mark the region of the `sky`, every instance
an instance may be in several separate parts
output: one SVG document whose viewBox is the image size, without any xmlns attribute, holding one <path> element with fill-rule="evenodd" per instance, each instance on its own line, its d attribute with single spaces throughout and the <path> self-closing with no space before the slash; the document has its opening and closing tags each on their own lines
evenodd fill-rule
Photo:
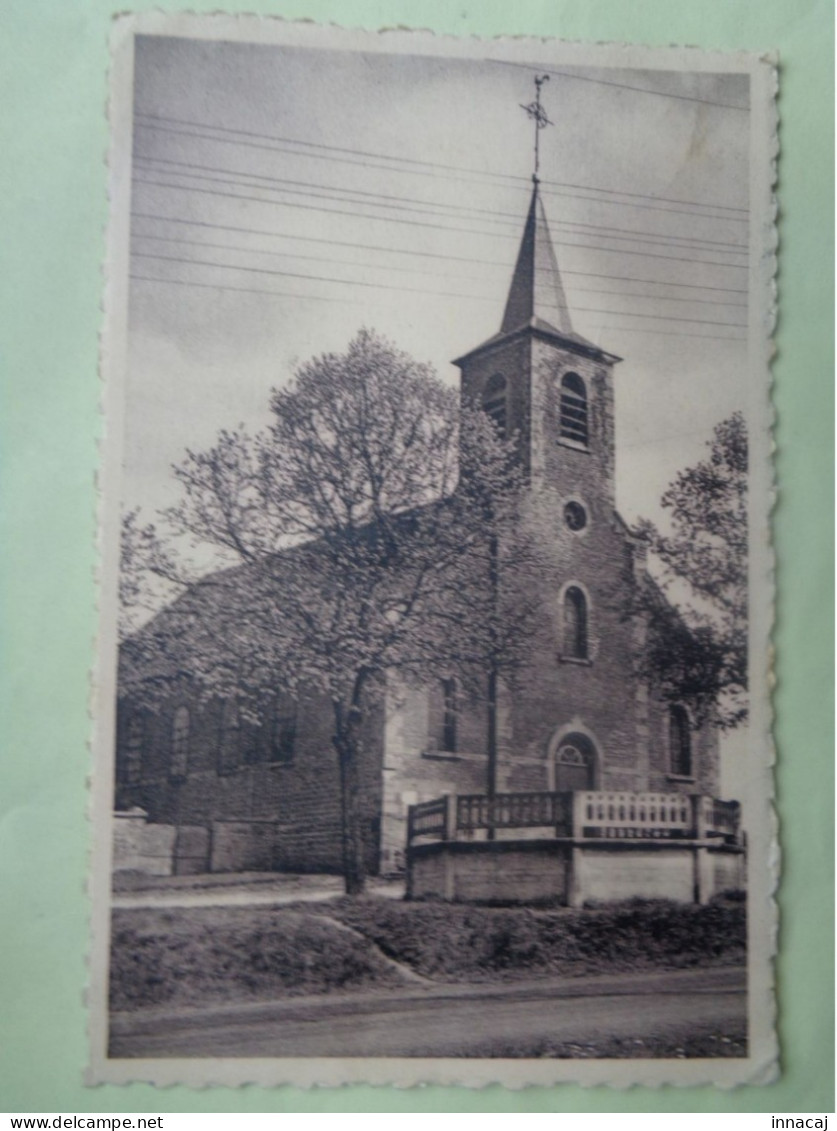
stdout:
<svg viewBox="0 0 837 1131">
<path fill-rule="evenodd" d="M 141 36 L 136 42 L 123 502 L 150 517 L 175 499 L 170 468 L 186 450 L 208 447 L 221 427 L 266 424 L 270 389 L 288 382 L 296 365 L 316 354 L 344 350 L 361 325 L 373 328 L 453 384 L 459 377 L 450 362 L 499 330 L 531 188 L 533 126 L 522 107 L 534 97 L 533 77 L 545 68 L 471 57 L 392 54 Z M 623 358 L 615 372 L 617 504 L 625 519 L 659 518 L 658 500 L 675 473 L 704 456 L 713 426 L 747 401 L 748 78 L 741 75 L 578 67 L 560 63 L 542 86 L 542 102 L 551 124 L 540 133 L 542 195 L 574 326 L 581 335 Z"/>
</svg>

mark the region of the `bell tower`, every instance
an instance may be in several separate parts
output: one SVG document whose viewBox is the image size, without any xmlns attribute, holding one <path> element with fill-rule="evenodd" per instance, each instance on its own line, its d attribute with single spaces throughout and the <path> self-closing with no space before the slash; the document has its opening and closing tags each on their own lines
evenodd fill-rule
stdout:
<svg viewBox="0 0 837 1131">
<path fill-rule="evenodd" d="M 614 507 L 614 424 L 612 374 L 614 364 L 620 360 L 574 332 L 541 197 L 539 176 L 540 132 L 551 123 L 541 103 L 541 89 L 549 74 L 535 75 L 536 98 L 523 108 L 534 124 L 534 155 L 533 190 L 499 333 L 453 362 L 461 369 L 461 398 L 484 409 L 505 437 L 517 439 L 520 461 L 533 491 L 549 493 L 570 502 L 581 492 L 597 509 Z"/>
<path fill-rule="evenodd" d="M 453 362 L 461 369 L 461 397 L 483 407 L 506 437 L 517 436 L 521 463 L 534 491 L 546 490 L 568 498 L 580 495 L 611 507 L 614 503 L 614 435 L 612 369 L 620 359 L 593 344 L 574 331 L 542 200 L 536 176 L 499 333 Z"/>
</svg>

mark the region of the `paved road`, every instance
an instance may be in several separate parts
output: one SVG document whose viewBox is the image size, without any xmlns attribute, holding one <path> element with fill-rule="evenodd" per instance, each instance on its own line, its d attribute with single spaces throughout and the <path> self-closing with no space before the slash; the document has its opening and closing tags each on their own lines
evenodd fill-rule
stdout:
<svg viewBox="0 0 837 1131">
<path fill-rule="evenodd" d="M 271 873 L 251 873 L 243 875 L 214 875 L 207 877 L 164 877 L 135 890 L 119 891 L 113 894 L 111 904 L 114 909 L 238 906 L 255 906 L 276 907 L 299 903 L 319 903 L 337 899 L 345 894 L 342 878 L 319 875 L 305 876 Z M 373 879 L 368 882 L 367 888 L 370 895 L 396 899 L 404 899 L 404 882 Z"/>
<path fill-rule="evenodd" d="M 740 967 L 529 982 L 525 984 L 458 986 L 374 994 L 309 997 L 196 1010 L 148 1010 L 114 1015 L 111 1023 L 111 1057 L 276 1057 L 457 1056 L 486 1054 L 486 1044 L 500 1037 L 507 1044 L 543 1039 L 583 1043 L 607 1037 L 634 1038 L 677 1037 L 744 1024 L 746 1016 L 745 973 Z"/>
</svg>

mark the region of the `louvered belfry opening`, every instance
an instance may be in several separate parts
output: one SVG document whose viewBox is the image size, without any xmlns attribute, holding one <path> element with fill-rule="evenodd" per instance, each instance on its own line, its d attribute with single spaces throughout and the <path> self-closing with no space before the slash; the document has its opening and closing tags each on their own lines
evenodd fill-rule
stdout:
<svg viewBox="0 0 837 1131">
<path fill-rule="evenodd" d="M 585 387 L 581 378 L 576 373 L 566 373 L 561 380 L 559 416 L 559 436 L 563 439 L 586 446 L 589 438 L 588 427 L 588 405 Z"/>
</svg>

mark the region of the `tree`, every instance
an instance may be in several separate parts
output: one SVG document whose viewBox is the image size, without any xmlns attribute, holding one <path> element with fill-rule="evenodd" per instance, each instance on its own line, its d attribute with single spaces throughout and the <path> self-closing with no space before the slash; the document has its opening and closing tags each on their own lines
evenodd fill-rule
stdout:
<svg viewBox="0 0 837 1131">
<path fill-rule="evenodd" d="M 465 405 L 427 369 L 368 331 L 360 331 L 344 355 L 328 354 L 301 365 L 290 385 L 271 394 L 272 423 L 267 432 L 223 431 L 209 451 L 189 453 L 173 471 L 182 497 L 157 526 L 141 527 L 130 517 L 126 568 L 149 572 L 169 585 L 179 581 L 181 596 L 122 645 L 121 693 L 148 699 L 166 695 L 180 676 L 196 681 L 206 696 L 234 697 L 257 717 L 262 701 L 280 690 L 296 697 L 301 687 L 317 689 L 330 700 L 341 789 L 344 873 L 347 893 L 359 893 L 365 884 L 359 772 L 365 714 L 392 674 L 409 684 L 454 670 L 465 688 L 476 689 L 487 672 L 511 672 L 519 664 L 537 609 L 538 548 L 520 521 L 521 481 L 512 441 L 504 443 L 486 414 Z M 513 588 L 500 588 L 491 580 L 498 567 L 519 579 Z M 125 587 L 129 597 L 143 588 L 132 580 Z"/>
<path fill-rule="evenodd" d="M 737 413 L 715 426 L 708 458 L 679 473 L 662 497 L 661 504 L 670 514 L 671 533 L 665 534 L 646 519 L 637 529 L 663 568 L 662 588 L 668 601 L 649 588 L 647 606 L 651 616 L 649 664 L 671 698 L 690 698 L 705 713 L 711 710 L 719 726 L 729 730 L 747 719 L 747 574 L 748 552 L 747 496 L 748 447 L 744 415 Z"/>
<path fill-rule="evenodd" d="M 118 595 L 119 607 L 118 632 L 120 641 L 125 641 L 135 633 L 155 610 L 178 592 L 182 579 L 175 563 L 168 558 L 153 524 L 141 525 L 140 507 L 135 507 L 123 514 L 121 525 Z"/>
</svg>

